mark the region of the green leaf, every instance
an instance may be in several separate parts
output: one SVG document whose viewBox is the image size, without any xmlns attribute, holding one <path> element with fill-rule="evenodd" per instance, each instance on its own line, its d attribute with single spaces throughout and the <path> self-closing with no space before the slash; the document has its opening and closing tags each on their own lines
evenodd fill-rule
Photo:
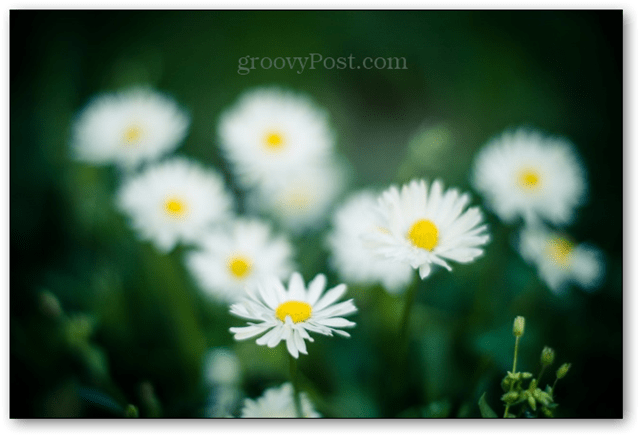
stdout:
<svg viewBox="0 0 640 436">
<path fill-rule="evenodd" d="M 483 418 L 497 418 L 498 416 L 491 408 L 488 404 L 485 398 L 486 394 L 486 391 L 480 398 L 478 404 Z"/>
</svg>

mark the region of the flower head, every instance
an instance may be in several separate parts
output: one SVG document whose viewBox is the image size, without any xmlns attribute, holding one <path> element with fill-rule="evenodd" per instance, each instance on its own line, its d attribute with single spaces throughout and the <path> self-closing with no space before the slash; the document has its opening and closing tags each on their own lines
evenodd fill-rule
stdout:
<svg viewBox="0 0 640 436">
<path fill-rule="evenodd" d="M 346 285 L 341 284 L 323 293 L 326 283 L 326 277 L 319 273 L 309 284 L 308 290 L 305 286 L 302 277 L 299 273 L 293 272 L 286 290 L 280 280 L 273 278 L 263 280 L 254 287 L 247 288 L 248 295 L 242 302 L 231 305 L 231 313 L 242 318 L 257 322 L 249 322 L 247 327 L 234 327 L 230 329 L 236 340 L 242 340 L 261 335 L 255 342 L 259 345 L 265 345 L 272 348 L 284 340 L 290 355 L 297 359 L 300 353 L 307 354 L 305 340 L 314 341 L 308 332 L 313 332 L 331 336 L 335 333 L 347 337 L 351 336 L 340 328 L 355 327 L 355 323 L 342 317 L 357 312 L 352 300 L 336 303 L 346 292 Z"/>
<path fill-rule="evenodd" d="M 483 216 L 477 207 L 465 209 L 471 200 L 468 194 L 460 194 L 454 187 L 445 192 L 441 181 L 437 180 L 432 183 L 430 189 L 424 180 L 414 180 L 399 189 L 394 185 L 382 193 L 377 210 L 380 230 L 369 232 L 364 236 L 371 248 L 379 255 L 408 264 L 415 269 L 419 269 L 420 277 L 424 279 L 430 274 L 432 263 L 451 270 L 447 260 L 463 263 L 469 263 L 484 253 L 482 247 L 489 241 L 486 224 L 482 224 Z"/>
<path fill-rule="evenodd" d="M 574 209 L 582 204 L 586 199 L 587 188 L 584 169 L 574 152 L 572 145 L 564 138 L 546 138 L 537 132 L 520 129 L 514 132 L 507 132 L 489 142 L 478 154 L 472 172 L 472 182 L 475 187 L 485 198 L 486 202 L 503 221 L 512 222 L 521 216 L 529 225 L 545 220 L 557 225 L 570 223 L 574 215 Z"/>
<path fill-rule="evenodd" d="M 368 232 L 386 232 L 379 225 L 375 211 L 377 203 L 377 195 L 370 191 L 361 191 L 349 197 L 335 213 L 332 220 L 333 228 L 327 239 L 327 244 L 331 251 L 330 263 L 344 281 L 365 284 L 382 283 L 387 291 L 391 293 L 397 293 L 405 289 L 413 278 L 413 271 L 410 265 L 393 259 L 388 259 L 379 255 L 365 245 L 362 236 Z"/>
<path fill-rule="evenodd" d="M 186 265 L 202 289 L 211 295 L 225 302 L 236 302 L 245 296 L 245 288 L 248 284 L 269 276 L 275 276 L 281 279 L 289 276 L 293 270 L 293 250 L 288 240 L 281 236 L 273 236 L 270 226 L 265 222 L 255 219 L 237 219 L 208 232 L 200 242 L 202 248 L 186 256 Z"/>
<path fill-rule="evenodd" d="M 248 188 L 285 176 L 291 171 L 328 156 L 334 145 L 334 136 L 328 122 L 328 115 L 319 108 L 306 96 L 275 88 L 260 88 L 244 94 L 234 106 L 222 115 L 218 130 L 221 147 L 234 169 L 243 187 Z"/>
<path fill-rule="evenodd" d="M 521 231 L 519 241 L 519 249 L 522 256 L 527 262 L 536 266 L 540 277 L 554 293 L 562 293 L 572 281 L 586 290 L 593 290 L 601 284 L 604 274 L 604 256 L 600 250 L 589 244 L 577 244 L 565 235 L 561 233 L 549 230 L 542 226 L 531 226 Z"/>
<path fill-rule="evenodd" d="M 232 198 L 226 191 L 222 177 L 215 171 L 205 169 L 199 165 L 185 158 L 174 158 L 146 168 L 143 172 L 125 179 L 116 196 L 117 207 L 128 216 L 131 224 L 141 239 L 152 241 L 161 252 L 168 252 L 179 242 L 194 243 L 214 224 L 229 218 L 233 202 Z"/>
<path fill-rule="evenodd" d="M 259 399 L 255 400 L 245 399 L 245 403 L 241 413 L 241 417 L 246 418 L 293 418 L 297 417 L 295 408 L 294 397 L 294 391 L 291 383 L 285 383 L 279 387 L 267 389 Z M 311 402 L 305 392 L 300 392 L 300 400 L 303 418 L 320 418 L 321 416 L 314 408 Z"/>
<path fill-rule="evenodd" d="M 127 168 L 135 167 L 143 162 L 155 160 L 174 150 L 185 137 L 190 121 L 189 116 L 169 96 L 144 88 L 135 88 L 119 92 L 103 94 L 96 97 L 78 114 L 73 126 L 71 146 L 76 159 L 86 162 L 101 165 L 114 163 Z"/>
<path fill-rule="evenodd" d="M 342 190 L 346 182 L 347 174 L 346 168 L 341 161 L 327 160 L 298 168 L 289 172 L 286 178 L 276 178 L 259 186 L 248 195 L 247 206 L 252 212 L 268 214 L 290 231 L 297 234 L 319 228 L 324 222 L 335 200 Z"/>
</svg>

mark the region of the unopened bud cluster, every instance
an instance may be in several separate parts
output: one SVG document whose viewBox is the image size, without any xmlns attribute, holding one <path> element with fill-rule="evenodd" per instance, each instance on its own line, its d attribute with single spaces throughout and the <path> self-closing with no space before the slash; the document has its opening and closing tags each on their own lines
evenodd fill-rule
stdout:
<svg viewBox="0 0 640 436">
<path fill-rule="evenodd" d="M 540 388 L 540 380 L 534 379 L 531 372 L 521 372 L 509 371 L 500 384 L 505 394 L 500 398 L 506 405 L 505 417 L 516 417 L 515 413 L 508 413 L 509 408 L 522 403 L 521 414 L 527 406 L 536 414 L 539 412 L 544 416 L 550 418 L 554 416 L 554 410 L 558 405 L 553 398 L 553 387 L 548 385 L 544 390 Z M 539 377 L 544 373 L 544 369 L 553 364 L 555 357 L 555 352 L 552 348 L 545 346 L 542 351 L 540 357 L 540 362 L 542 369 Z M 517 340 L 524 335 L 525 320 L 524 317 L 519 316 L 514 319 L 513 333 Z M 561 378 L 565 377 L 570 368 L 571 364 L 565 363 L 558 368 L 556 372 L 556 381 Z M 528 380 L 528 387 L 524 386 Z"/>
</svg>

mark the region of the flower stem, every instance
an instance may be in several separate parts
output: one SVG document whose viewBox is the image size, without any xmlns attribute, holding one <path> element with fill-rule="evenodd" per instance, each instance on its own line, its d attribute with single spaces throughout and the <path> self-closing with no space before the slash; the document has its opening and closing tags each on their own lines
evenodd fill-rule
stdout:
<svg viewBox="0 0 640 436">
<path fill-rule="evenodd" d="M 294 404 L 296 412 L 296 418 L 303 418 L 300 396 L 298 381 L 297 372 L 297 359 L 296 359 L 288 353 L 290 361 L 290 374 L 294 392 Z"/>
<path fill-rule="evenodd" d="M 406 293 L 404 310 L 402 316 L 400 328 L 400 332 L 399 343 L 401 348 L 400 353 L 401 358 L 399 363 L 403 364 L 405 359 L 409 341 L 408 328 L 411 311 L 414 302 L 418 287 L 418 281 L 414 280 L 413 284 L 409 288 Z"/>
<path fill-rule="evenodd" d="M 515 374 L 516 372 L 517 357 L 518 351 L 518 346 L 520 337 L 516 335 L 515 341 L 514 358 L 513 363 L 512 374 Z M 506 419 L 508 415 L 509 405 L 508 403 L 505 408 L 504 415 L 502 416 Z M 510 392 L 513 387 L 514 381 L 513 383 L 513 380 L 511 381 Z"/>
</svg>

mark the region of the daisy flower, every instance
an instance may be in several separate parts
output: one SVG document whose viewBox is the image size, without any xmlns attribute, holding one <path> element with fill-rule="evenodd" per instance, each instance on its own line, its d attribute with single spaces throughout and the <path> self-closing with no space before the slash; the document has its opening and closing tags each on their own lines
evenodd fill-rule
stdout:
<svg viewBox="0 0 640 436">
<path fill-rule="evenodd" d="M 135 88 L 124 91 L 100 95 L 94 98 L 77 116 L 73 125 L 71 145 L 74 156 L 77 160 L 99 165 L 115 163 L 130 170 L 143 162 L 154 160 L 174 150 L 186 135 L 190 120 L 186 112 L 177 105 L 174 100 L 163 94 L 144 88 Z"/>
<path fill-rule="evenodd" d="M 469 194 L 460 194 L 456 188 L 448 189 L 445 193 L 441 180 L 436 180 L 431 184 L 430 191 L 426 180 L 414 180 L 400 188 L 392 186 L 380 195 L 378 208 L 380 229 L 364 235 L 370 247 L 378 254 L 408 264 L 415 269 L 419 269 L 420 278 L 425 279 L 430 273 L 432 264 L 439 265 L 451 271 L 448 260 L 464 263 L 469 263 L 484 253 L 482 247 L 489 241 L 486 224 L 482 224 L 483 217 L 478 207 L 472 207 L 465 210 L 470 201 Z"/>
<path fill-rule="evenodd" d="M 472 172 L 472 184 L 484 196 L 487 203 L 504 222 L 513 222 L 520 216 L 530 225 L 542 220 L 546 220 L 556 225 L 567 224 L 572 221 L 575 209 L 586 201 L 587 191 L 585 171 L 570 142 L 562 138 L 544 137 L 538 132 L 521 129 L 514 132 L 507 132 L 492 140 L 478 153 Z"/>
<path fill-rule="evenodd" d="M 146 168 L 143 172 L 126 179 L 116 194 L 116 205 L 129 219 L 131 225 L 137 233 L 140 239 L 153 242 L 160 251 L 169 252 L 179 242 L 193 243 L 198 240 L 211 225 L 229 218 L 233 202 L 232 198 L 225 188 L 223 179 L 216 171 L 205 169 L 196 163 L 184 158 L 174 158 Z"/>
<path fill-rule="evenodd" d="M 330 264 L 339 274 L 343 280 L 368 285 L 376 283 L 382 283 L 385 289 L 392 294 L 397 294 L 406 288 L 413 278 L 413 269 L 406 263 L 376 255 L 374 251 L 365 246 L 362 236 L 368 232 L 382 231 L 375 212 L 378 196 L 371 191 L 366 190 L 351 195 L 335 213 L 332 222 L 332 229 L 326 240 L 331 252 L 329 260 Z"/>
<path fill-rule="evenodd" d="M 572 282 L 589 291 L 594 290 L 601 284 L 604 276 L 604 256 L 600 250 L 587 243 L 577 244 L 565 235 L 561 233 L 549 230 L 541 226 L 524 228 L 520 233 L 519 244 L 519 250 L 522 256 L 528 263 L 536 266 L 540 277 L 552 291 L 559 294 L 566 290 Z"/>
<path fill-rule="evenodd" d="M 265 183 L 248 195 L 247 202 L 247 208 L 256 213 L 269 215 L 296 235 L 306 231 L 316 230 L 323 225 L 334 202 L 345 186 L 347 178 L 346 164 L 341 161 L 327 160 L 310 166 L 302 166 L 288 174 L 286 178 L 277 178 Z"/>
<path fill-rule="evenodd" d="M 271 227 L 266 223 L 256 219 L 238 219 L 225 226 L 221 226 L 205 235 L 200 242 L 202 248 L 188 255 L 186 259 L 187 268 L 204 291 L 220 300 L 228 303 L 239 301 L 245 294 L 245 285 L 271 275 L 283 279 L 293 272 L 293 250 L 288 240 L 280 236 L 272 236 Z"/>
<path fill-rule="evenodd" d="M 260 88 L 244 94 L 236 105 L 222 115 L 218 131 L 223 152 L 232 164 L 241 185 L 246 188 L 254 186 L 281 176 L 297 168 L 308 164 L 329 155 L 334 145 L 334 134 L 329 125 L 327 113 L 320 109 L 307 96 L 275 88 Z"/>
<path fill-rule="evenodd" d="M 258 400 L 245 399 L 245 403 L 241 413 L 241 418 L 297 418 L 294 400 L 294 391 L 291 383 L 285 383 L 279 387 L 267 389 Z M 322 417 L 314 408 L 306 393 L 301 392 L 300 395 L 302 414 L 304 418 L 320 418 Z"/>
<path fill-rule="evenodd" d="M 241 373 L 239 360 L 232 350 L 225 347 L 220 347 L 209 350 L 205 357 L 204 372 L 204 377 L 206 385 L 210 390 L 205 408 L 204 415 L 207 417 L 224 417 L 229 416 L 241 397 L 239 386 L 241 379 Z"/>
<path fill-rule="evenodd" d="M 335 302 L 346 293 L 347 285 L 341 284 L 329 290 L 322 296 L 326 283 L 326 277 L 319 273 L 309 284 L 308 291 L 305 287 L 302 276 L 298 273 L 293 272 L 287 290 L 279 279 L 272 278 L 263 280 L 255 287 L 246 288 L 248 296 L 241 302 L 231 305 L 231 314 L 256 322 L 248 322 L 249 326 L 229 328 L 237 341 L 263 335 L 255 341 L 259 345 L 265 345 L 272 348 L 284 340 L 290 355 L 297 359 L 300 353 L 307 354 L 305 339 L 313 343 L 313 339 L 308 332 L 313 332 L 331 336 L 335 333 L 347 337 L 351 336 L 339 328 L 354 327 L 355 323 L 342 317 L 357 312 L 352 299 L 339 303 Z"/>
</svg>

